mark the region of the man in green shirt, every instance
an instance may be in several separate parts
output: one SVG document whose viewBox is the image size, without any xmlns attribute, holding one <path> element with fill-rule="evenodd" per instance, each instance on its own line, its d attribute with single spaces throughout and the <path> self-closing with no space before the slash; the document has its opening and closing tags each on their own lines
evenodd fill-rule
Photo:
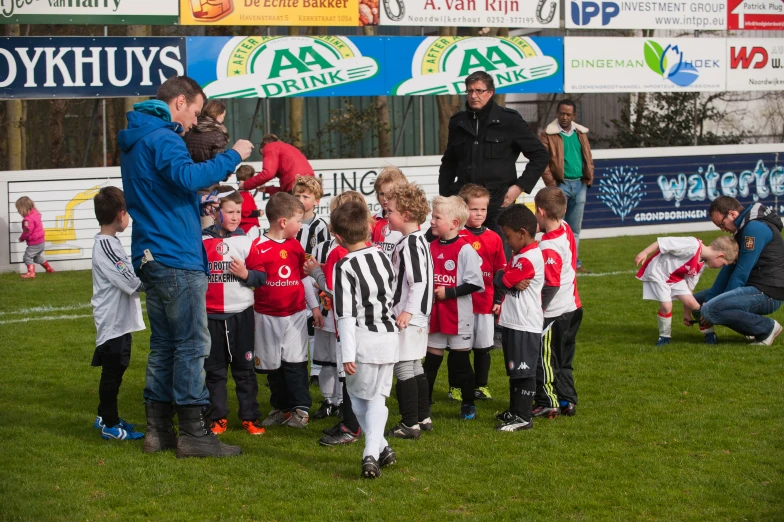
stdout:
<svg viewBox="0 0 784 522">
<path fill-rule="evenodd" d="M 557 119 L 552 121 L 539 136 L 549 155 L 549 163 L 543 174 L 542 178 L 547 186 L 558 186 L 567 196 L 567 208 L 564 219 L 572 229 L 576 243 L 579 249 L 579 238 L 587 190 L 592 185 L 594 169 L 590 146 L 587 137 L 588 129 L 574 122 L 576 111 L 575 103 L 566 98 L 559 103 L 557 110 Z M 577 271 L 584 271 L 578 256 Z"/>
</svg>

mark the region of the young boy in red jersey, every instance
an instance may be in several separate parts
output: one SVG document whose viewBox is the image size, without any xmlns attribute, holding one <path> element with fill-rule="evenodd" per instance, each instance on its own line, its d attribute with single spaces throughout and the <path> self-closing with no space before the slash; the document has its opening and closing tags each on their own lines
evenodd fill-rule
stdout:
<svg viewBox="0 0 784 522">
<path fill-rule="evenodd" d="M 248 190 L 243 189 L 238 192 L 242 198 L 242 218 L 239 227 L 246 235 L 254 227 L 260 227 L 259 217 L 263 216 L 264 212 L 259 210 L 252 193 Z M 251 178 L 255 175 L 255 171 L 251 165 L 244 164 L 239 166 L 236 172 L 236 177 L 238 182 L 244 182 Z"/>
<path fill-rule="evenodd" d="M 398 241 L 402 238 L 402 234 L 391 229 L 386 215 L 389 195 L 397 187 L 405 185 L 408 182 L 401 170 L 395 167 L 385 167 L 378 175 L 374 184 L 374 189 L 381 208 L 375 216 L 375 223 L 371 237 L 372 242 L 382 250 L 385 254 L 391 258 L 394 248 Z"/>
<path fill-rule="evenodd" d="M 252 435 L 261 435 L 265 431 L 258 420 L 261 416 L 257 399 L 258 387 L 253 361 L 254 343 L 253 287 L 262 286 L 266 280 L 266 272 L 246 269 L 245 261 L 251 252 L 252 240 L 239 228 L 243 215 L 243 195 L 229 186 L 218 186 L 218 193 L 227 195 L 220 200 L 218 210 L 214 212 L 215 224 L 203 230 L 203 241 L 208 260 L 209 272 L 206 299 L 211 346 L 210 353 L 204 364 L 211 407 L 208 415 L 212 432 L 217 435 L 226 431 L 228 412 L 227 393 L 228 369 L 230 365 L 239 405 L 238 415 L 246 431 Z"/>
<path fill-rule="evenodd" d="M 544 259 L 535 239 L 537 224 L 534 214 L 525 205 L 515 204 L 502 211 L 497 220 L 507 243 L 515 253 L 504 269 L 496 273 L 494 283 L 498 292 L 506 293 L 499 318 L 499 324 L 504 327 L 502 340 L 505 362 L 509 379 L 510 409 L 496 416 L 500 423 L 496 427 L 497 431 L 509 432 L 533 428 L 531 411 L 536 389 L 536 367 L 542 345 L 543 315 L 542 290 L 544 283 Z"/>
<path fill-rule="evenodd" d="M 474 401 L 474 374 L 470 361 L 470 353 L 473 343 L 474 314 L 471 294 L 484 289 L 480 257 L 467 241 L 459 236 L 459 232 L 469 217 L 468 205 L 458 196 L 445 197 L 437 196 L 432 203 L 431 232 L 438 238 L 429 245 L 433 262 L 435 302 L 431 314 L 427 353 L 423 367 L 428 379 L 430 400 L 438 372 L 443 359 L 445 349 L 450 348 L 449 373 L 454 375 L 462 391 L 461 418 L 468 421 L 477 417 Z"/>
<path fill-rule="evenodd" d="M 277 192 L 268 200 L 266 211 L 270 225 L 269 231 L 254 241 L 247 262 L 247 269 L 267 272 L 265 285 L 256 288 L 254 292 L 255 346 L 255 368 L 258 373 L 267 373 L 271 396 L 270 400 L 273 410 L 261 424 L 266 427 L 281 424 L 302 429 L 308 425 L 311 399 L 308 387 L 307 351 L 307 323 L 306 306 L 311 309 L 316 327 L 321 329 L 323 321 L 316 295 L 303 270 L 305 252 L 296 238 L 304 212 L 302 204 L 293 196 L 287 193 Z"/>
<path fill-rule="evenodd" d="M 490 194 L 486 188 L 473 184 L 465 184 L 458 195 L 467 203 L 469 210 L 469 218 L 459 235 L 468 241 L 481 258 L 484 283 L 484 291 L 472 293 L 474 320 L 473 343 L 475 382 L 474 399 L 479 400 L 491 400 L 492 396 L 488 387 L 489 372 L 491 363 L 491 351 L 494 347 L 494 332 L 496 315 L 500 312 L 500 299 L 495 304 L 493 278 L 495 273 L 505 267 L 506 259 L 502 240 L 498 234 L 482 225 L 486 220 Z M 450 373 L 450 393 L 453 399 L 461 391 L 455 384 Z"/>
</svg>

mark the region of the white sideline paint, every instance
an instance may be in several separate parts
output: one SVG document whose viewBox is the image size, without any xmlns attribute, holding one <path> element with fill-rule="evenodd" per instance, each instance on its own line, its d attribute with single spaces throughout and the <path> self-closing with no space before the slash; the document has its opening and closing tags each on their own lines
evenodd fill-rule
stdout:
<svg viewBox="0 0 784 522">
<path fill-rule="evenodd" d="M 625 275 L 634 274 L 638 271 L 632 270 L 625 270 L 623 271 L 618 271 L 599 273 L 577 273 L 577 277 L 602 277 L 620 275 Z"/>
<path fill-rule="evenodd" d="M 72 311 L 91 308 L 91 304 L 88 303 L 84 304 L 80 304 L 56 307 L 47 305 L 25 308 L 4 312 L 0 312 L 0 316 L 9 315 L 21 315 L 30 313 L 49 312 Z"/>
<path fill-rule="evenodd" d="M 23 323 L 35 321 L 44 321 L 65 320 L 69 320 L 85 318 L 92 318 L 92 314 L 82 314 L 80 315 L 65 315 L 53 316 L 33 317 L 29 317 L 17 319 L 6 320 L 0 321 L 0 325 L 5 324 L 19 323 Z"/>
</svg>

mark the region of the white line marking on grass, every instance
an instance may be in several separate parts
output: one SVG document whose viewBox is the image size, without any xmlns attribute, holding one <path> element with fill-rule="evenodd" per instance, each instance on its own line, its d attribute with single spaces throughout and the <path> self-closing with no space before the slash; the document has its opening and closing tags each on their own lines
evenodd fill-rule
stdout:
<svg viewBox="0 0 784 522">
<path fill-rule="evenodd" d="M 9 315 L 18 315 L 31 313 L 46 312 L 73 311 L 91 308 L 90 302 L 85 304 L 80 304 L 56 307 L 47 305 L 19 309 L 11 311 L 0 312 L 0 316 Z"/>
<path fill-rule="evenodd" d="M 0 325 L 5 324 L 20 323 L 24 323 L 34 321 L 43 321 L 64 320 L 79 319 L 84 318 L 93 317 L 92 314 L 83 314 L 81 315 L 63 315 L 55 316 L 33 317 L 28 317 L 19 319 L 15 319 L 0 321 Z"/>
<path fill-rule="evenodd" d="M 635 274 L 637 271 L 631 271 L 625 270 L 627 271 L 617 271 L 601 273 L 578 273 L 578 277 L 601 277 L 619 275 Z"/>
</svg>

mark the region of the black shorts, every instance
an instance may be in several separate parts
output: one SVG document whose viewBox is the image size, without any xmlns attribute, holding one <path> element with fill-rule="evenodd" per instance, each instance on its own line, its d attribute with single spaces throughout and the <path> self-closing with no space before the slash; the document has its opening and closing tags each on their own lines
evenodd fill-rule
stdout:
<svg viewBox="0 0 784 522">
<path fill-rule="evenodd" d="M 541 333 L 535 333 L 516 330 L 509 328 L 504 328 L 502 334 L 502 341 L 505 363 L 507 374 L 510 378 L 521 378 L 532 377 L 536 375 L 536 368 L 541 348 L 542 338 Z"/>
<path fill-rule="evenodd" d="M 110 363 L 118 364 L 123 367 L 128 367 L 130 362 L 132 339 L 131 333 L 127 333 L 122 336 L 111 339 L 96 347 L 92 360 L 91 365 L 95 367 L 99 367 L 104 365 L 104 363 Z"/>
<path fill-rule="evenodd" d="M 211 345 L 210 354 L 204 363 L 204 371 L 213 371 L 228 367 L 240 369 L 254 369 L 254 333 L 255 327 L 253 307 L 251 306 L 245 310 L 231 316 L 224 320 L 208 319 L 208 328 L 211 339 Z"/>
</svg>

